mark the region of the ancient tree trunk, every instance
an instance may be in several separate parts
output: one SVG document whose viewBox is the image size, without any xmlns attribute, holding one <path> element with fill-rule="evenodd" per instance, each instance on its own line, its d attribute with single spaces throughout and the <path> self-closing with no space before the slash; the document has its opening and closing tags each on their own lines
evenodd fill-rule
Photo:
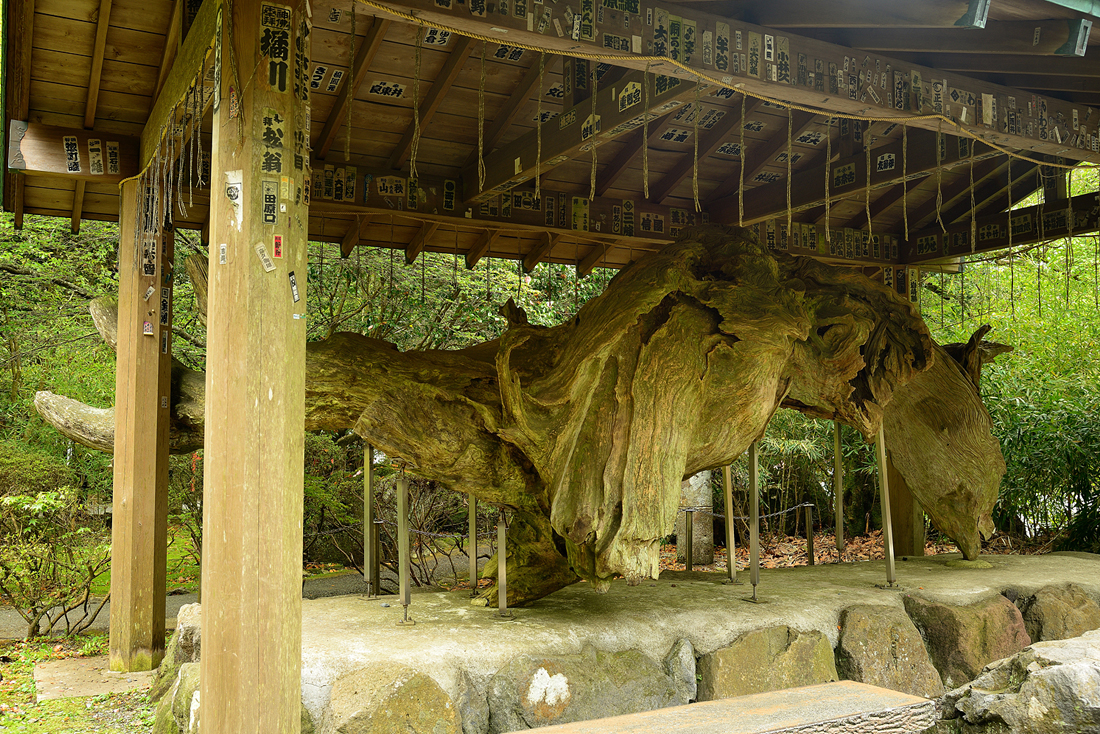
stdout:
<svg viewBox="0 0 1100 734">
<path fill-rule="evenodd" d="M 851 425 L 871 438 L 885 415 L 892 454 L 920 502 L 940 528 L 957 535 L 967 557 L 977 552 L 972 539 L 989 516 L 1004 465 L 973 382 L 945 350 L 934 345 L 919 314 L 896 293 L 854 271 L 769 252 L 738 229 L 713 226 L 689 230 L 685 238 L 619 272 L 603 295 L 586 304 L 571 322 L 551 328 L 528 325 L 521 309 L 505 308 L 511 326 L 500 339 L 457 351 L 398 352 L 393 345 L 346 332 L 307 346 L 306 429 L 353 429 L 385 453 L 406 460 L 412 471 L 516 513 L 509 545 L 509 603 L 533 600 L 581 576 L 605 590 L 616 573 L 633 580 L 657 575 L 660 539 L 672 531 L 683 477 L 732 461 L 760 436 L 775 410 L 786 407 Z M 203 383 L 180 373 L 175 414 L 188 435 L 202 435 L 201 395 L 192 390 Z M 57 396 L 46 395 L 37 400 L 45 415 Z M 54 423 L 72 436 L 72 421 Z"/>
</svg>

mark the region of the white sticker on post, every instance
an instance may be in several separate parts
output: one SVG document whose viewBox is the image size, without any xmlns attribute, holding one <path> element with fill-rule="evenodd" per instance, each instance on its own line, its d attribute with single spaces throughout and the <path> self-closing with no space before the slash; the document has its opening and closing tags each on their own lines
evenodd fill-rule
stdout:
<svg viewBox="0 0 1100 734">
<path fill-rule="evenodd" d="M 263 242 L 258 242 L 254 248 L 266 272 L 270 272 L 274 271 L 276 267 L 274 263 L 267 253 L 265 246 Z"/>
<path fill-rule="evenodd" d="M 236 224 L 237 231 L 240 232 L 243 225 L 243 209 L 242 205 L 243 193 L 243 174 L 241 169 L 230 171 L 226 171 L 224 175 L 226 180 L 225 189 L 225 195 L 232 209 L 233 214 L 231 218 Z"/>
<path fill-rule="evenodd" d="M 219 265 L 227 265 L 227 244 L 222 242 L 219 246 Z"/>
<path fill-rule="evenodd" d="M 150 285 L 144 295 L 142 300 L 148 301 L 151 296 L 155 291 L 155 286 Z"/>
</svg>

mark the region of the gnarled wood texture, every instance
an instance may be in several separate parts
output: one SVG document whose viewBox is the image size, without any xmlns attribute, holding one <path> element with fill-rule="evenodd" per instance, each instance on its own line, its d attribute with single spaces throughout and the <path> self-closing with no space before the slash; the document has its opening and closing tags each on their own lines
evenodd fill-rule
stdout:
<svg viewBox="0 0 1100 734">
<path fill-rule="evenodd" d="M 626 268 L 570 322 L 553 328 L 533 326 L 511 302 L 504 310 L 511 326 L 500 339 L 457 351 L 400 352 L 391 344 L 344 332 L 309 345 L 307 354 L 306 429 L 353 429 L 388 455 L 400 457 L 418 474 L 515 512 L 509 554 L 509 603 L 536 599 L 581 577 L 603 590 L 617 573 L 634 582 L 658 574 L 659 541 L 673 529 L 682 477 L 732 461 L 760 436 L 780 406 L 845 423 L 871 438 L 886 415 L 887 440 L 896 465 L 936 525 L 956 539 L 967 558 L 977 556 L 979 531 L 987 531 L 1004 465 L 972 375 L 932 340 L 917 311 L 894 292 L 854 271 L 769 252 L 740 229 L 713 226 L 690 229 L 680 241 Z M 172 413 L 184 435 L 201 437 L 201 374 L 182 367 Z M 102 449 L 104 432 L 84 428 L 94 443 L 74 434 L 74 421 L 52 421 L 48 407 L 58 396 L 39 395 L 40 412 L 74 439 Z M 974 355 L 974 339 L 959 354 Z"/>
</svg>

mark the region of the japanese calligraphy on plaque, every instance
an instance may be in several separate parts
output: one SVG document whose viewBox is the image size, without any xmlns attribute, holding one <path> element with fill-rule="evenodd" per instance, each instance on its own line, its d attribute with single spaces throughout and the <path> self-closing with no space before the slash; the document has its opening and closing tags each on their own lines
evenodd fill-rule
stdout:
<svg viewBox="0 0 1100 734">
<path fill-rule="evenodd" d="M 261 22 L 260 53 L 267 59 L 268 84 L 271 89 L 281 92 L 288 92 L 288 79 L 290 52 L 291 9 L 287 6 L 266 3 L 261 5 Z"/>
</svg>

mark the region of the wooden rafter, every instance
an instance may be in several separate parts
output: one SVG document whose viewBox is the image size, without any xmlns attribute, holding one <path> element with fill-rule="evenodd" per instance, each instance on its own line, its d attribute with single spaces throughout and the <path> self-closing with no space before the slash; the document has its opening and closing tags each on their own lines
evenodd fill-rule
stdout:
<svg viewBox="0 0 1100 734">
<path fill-rule="evenodd" d="M 523 257 L 523 269 L 526 274 L 532 272 L 539 263 L 552 252 L 555 247 L 562 241 L 564 235 L 560 233 L 553 233 L 547 232 L 543 238 Z"/>
<path fill-rule="evenodd" d="M 456 42 L 441 70 L 433 82 L 419 107 L 420 126 L 427 126 L 438 109 L 446 94 L 453 84 L 473 49 L 474 43 L 469 37 L 461 36 Z M 387 164 L 390 168 L 399 169 L 409 156 L 415 132 L 413 125 L 410 125 L 391 154 Z"/>
<path fill-rule="evenodd" d="M 652 146 L 660 137 L 661 133 L 667 122 L 675 112 L 671 112 L 659 117 L 652 118 L 649 123 L 649 138 L 645 139 L 645 127 L 640 127 L 631 132 L 627 137 L 623 147 L 612 161 L 601 173 L 597 180 L 596 196 L 604 196 L 627 169 L 631 163 L 641 152 L 643 143 Z"/>
<path fill-rule="evenodd" d="M 576 265 L 577 277 L 587 277 L 592 271 L 612 248 L 614 243 L 608 242 L 602 242 L 595 245 L 591 251 Z"/>
<path fill-rule="evenodd" d="M 1008 165 L 1002 157 L 975 164 L 973 193 L 974 213 L 978 215 L 1008 190 Z M 962 174 L 957 193 L 953 190 L 945 191 L 941 211 L 941 217 L 946 225 L 971 216 L 971 189 L 968 172 Z M 1026 176 L 1034 172 L 1035 167 L 1025 162 L 1018 162 L 1013 167 L 1013 187 L 1025 180 Z M 932 218 L 917 220 L 918 227 L 931 226 L 934 213 Z"/>
<path fill-rule="evenodd" d="M 709 130 L 699 130 L 700 136 L 698 143 L 698 158 L 692 153 L 683 156 L 680 161 L 651 188 L 650 200 L 657 203 L 663 203 L 683 180 L 691 175 L 697 160 L 701 161 L 713 154 L 725 141 L 727 135 L 740 125 L 740 115 L 731 109 Z M 700 109 L 696 114 L 703 114 Z"/>
<path fill-rule="evenodd" d="M 159 97 L 180 47 L 182 28 L 182 18 L 185 0 L 175 0 L 171 13 L 170 23 L 165 36 L 165 44 L 158 72 L 158 76 L 153 98 Z"/>
<path fill-rule="evenodd" d="M 694 25 L 698 34 L 728 32 L 731 39 L 738 33 L 763 53 L 762 41 L 773 38 L 775 58 L 770 60 L 749 53 L 749 60 L 760 59 L 738 70 L 731 65 L 717 68 L 714 57 L 701 53 L 692 56 L 685 68 L 656 64 L 642 54 L 617 54 L 616 65 L 672 75 L 685 81 L 694 78 L 695 69 L 709 74 L 730 74 L 730 82 L 745 91 L 841 114 L 859 114 L 874 117 L 907 117 L 910 128 L 936 131 L 944 123 L 931 114 L 922 114 L 933 102 L 911 86 L 913 79 L 942 81 L 948 90 L 965 89 L 973 96 L 973 102 L 952 103 L 950 114 L 961 128 L 978 137 L 996 133 L 1000 145 L 1057 155 L 1072 141 L 1075 157 L 1100 163 L 1100 153 L 1087 150 L 1082 139 L 1073 140 L 1072 104 L 1055 98 L 1045 98 L 1047 125 L 1040 125 L 1034 110 L 1019 108 L 1022 121 L 1011 129 L 988 114 L 995 105 L 980 103 L 991 96 L 998 110 L 1010 110 L 1009 98 L 1026 99 L 1030 96 L 1022 90 L 990 84 L 948 72 L 900 62 L 878 52 L 857 52 L 857 70 L 843 76 L 809 73 L 819 61 L 825 69 L 842 68 L 845 58 L 852 60 L 853 47 L 754 25 L 735 18 L 717 16 L 689 6 L 675 7 L 682 26 Z M 455 5 L 441 8 L 434 0 L 379 0 L 379 4 L 415 14 L 426 22 L 437 22 L 458 31 L 496 35 L 506 33 L 510 43 L 529 43 L 563 55 L 575 52 L 577 40 L 527 28 L 527 19 L 488 14 L 483 18 Z M 615 12 L 596 18 L 590 30 L 594 39 L 606 34 L 639 33 L 645 41 L 668 32 L 668 27 L 647 26 L 643 18 L 626 18 L 630 31 L 624 31 L 624 17 Z M 871 72 L 880 79 L 877 87 L 859 79 L 859 72 L 890 68 L 894 84 L 887 85 L 880 73 Z M 985 30 L 965 31 L 935 31 L 945 36 L 961 36 L 972 40 L 988 35 Z M 1028 23 L 1027 49 L 1031 49 L 1034 23 Z M 796 64 L 804 59 L 805 75 Z M 894 87 L 900 88 L 903 96 L 894 95 Z"/>
<path fill-rule="evenodd" d="M 487 154 L 495 149 L 504 135 L 520 113 L 523 107 L 535 92 L 539 82 L 539 67 L 537 62 L 529 68 L 520 82 L 513 90 L 510 96 L 487 129 L 484 135 L 484 150 Z M 477 150 L 475 147 L 464 163 L 464 167 L 469 167 L 475 165 L 477 160 Z M 543 74 L 549 71 L 549 63 Z"/>
<path fill-rule="evenodd" d="M 541 172 L 545 173 L 579 153 L 594 142 L 598 144 L 629 132 L 632 128 L 623 124 L 639 117 L 644 111 L 642 102 L 638 101 L 628 106 L 620 106 L 617 94 L 630 84 L 641 84 L 648 75 L 647 83 L 653 85 L 656 77 L 632 70 L 624 78 L 619 86 L 597 89 L 595 114 L 601 121 L 601 131 L 584 140 L 579 132 L 594 111 L 590 99 L 563 111 L 559 117 L 542 123 L 542 157 Z M 483 191 L 478 189 L 479 179 L 476 170 L 471 167 L 464 169 L 465 202 L 469 204 L 491 196 L 535 176 L 538 130 L 532 130 L 485 157 L 485 179 Z M 676 81 L 673 85 L 649 94 L 649 111 L 672 109 L 693 95 L 695 84 Z"/>
<path fill-rule="evenodd" d="M 91 130 L 94 126 L 99 94 L 107 33 L 111 17 L 112 0 L 100 0 L 97 21 L 96 36 L 91 61 L 91 68 L 88 83 L 87 95 L 84 119 L 84 127 Z"/>
<path fill-rule="evenodd" d="M 968 171 L 952 182 L 941 185 L 941 198 L 940 215 L 946 225 L 951 219 L 944 218 L 948 208 L 965 200 L 965 210 L 969 212 L 969 193 L 970 185 Z M 931 194 L 925 201 L 909 210 L 909 224 L 911 232 L 931 225 L 936 222 L 937 196 L 934 183 Z M 993 181 L 994 192 L 1003 190 L 1007 183 L 1000 183 L 998 180 L 1002 171 L 1006 169 L 1004 157 L 1000 157 L 977 163 L 975 172 L 976 184 L 980 187 L 984 186 L 978 180 Z M 981 190 L 982 199 L 975 195 L 976 201 L 982 201 L 989 196 L 987 190 Z M 1022 166 L 1019 173 L 1023 173 Z"/>
<path fill-rule="evenodd" d="M 85 193 L 86 181 L 80 180 L 75 182 L 70 224 L 72 233 L 76 235 L 79 231 L 83 208 L 83 202 Z"/>
<path fill-rule="evenodd" d="M 355 220 L 349 226 L 341 242 L 341 257 L 345 259 L 349 257 L 362 238 L 365 231 L 372 223 L 373 215 L 369 214 L 357 215 Z"/>
<path fill-rule="evenodd" d="M 767 140 L 751 146 L 746 139 L 746 151 L 742 151 L 742 155 L 746 155 L 743 179 L 749 187 L 753 185 L 753 179 L 773 163 L 776 156 L 787 150 L 787 139 L 785 135 L 775 135 Z M 742 178 L 739 161 L 736 165 L 731 165 L 732 170 L 708 198 L 709 202 L 719 200 L 736 192 Z M 815 115 L 797 110 L 793 112 L 793 123 L 792 140 L 798 138 L 816 124 Z M 746 109 L 746 116 L 760 104 L 759 100 L 752 100 Z"/>
<path fill-rule="evenodd" d="M 912 180 L 892 187 L 872 201 L 870 205 L 870 220 L 872 224 L 878 216 L 895 204 L 902 201 L 906 192 L 911 193 L 923 182 L 923 178 Z M 862 229 L 868 223 L 867 210 L 866 206 L 856 215 L 843 224 L 842 228 Z"/>
<path fill-rule="evenodd" d="M 503 233 L 500 229 L 487 229 L 483 233 L 471 248 L 465 253 L 465 264 L 468 269 L 473 269 L 486 253 L 490 251 L 493 245 Z"/>
<path fill-rule="evenodd" d="M 313 147 L 316 155 L 321 158 L 325 158 L 329 152 L 338 130 L 347 117 L 350 125 L 350 112 L 352 104 L 371 64 L 382 45 L 391 21 L 383 18 L 374 18 L 364 38 L 358 48 L 351 72 L 342 80 L 336 101 Z"/>
<path fill-rule="evenodd" d="M 416 259 L 425 248 L 432 236 L 438 229 L 440 225 L 438 222 L 424 222 L 411 241 L 406 247 L 405 252 L 406 263 L 410 264 L 414 263 Z"/>
<path fill-rule="evenodd" d="M 1100 55 L 1095 47 L 1082 58 L 1050 56 L 1044 57 L 1013 56 L 986 54 L 958 53 L 905 52 L 894 54 L 899 58 L 914 63 L 963 74 L 986 73 L 1025 74 L 1067 76 L 1100 77 Z"/>
<path fill-rule="evenodd" d="M 971 28 L 985 26 L 990 2 L 973 2 L 969 0 L 922 0 L 918 2 L 894 2 L 884 3 L 877 0 L 847 0 L 842 3 L 808 2 L 804 0 L 763 0 L 749 4 L 745 11 L 747 19 L 764 26 L 779 28 L 820 27 L 842 27 Z"/>
<path fill-rule="evenodd" d="M 1080 55 L 1080 34 L 1088 32 L 1082 30 L 1081 21 L 1061 19 L 1037 21 L 990 21 L 982 31 L 901 28 L 845 29 L 815 31 L 813 36 L 827 42 L 867 51 L 890 52 L 957 53 L 1011 55 L 1070 55 Z"/>
</svg>

